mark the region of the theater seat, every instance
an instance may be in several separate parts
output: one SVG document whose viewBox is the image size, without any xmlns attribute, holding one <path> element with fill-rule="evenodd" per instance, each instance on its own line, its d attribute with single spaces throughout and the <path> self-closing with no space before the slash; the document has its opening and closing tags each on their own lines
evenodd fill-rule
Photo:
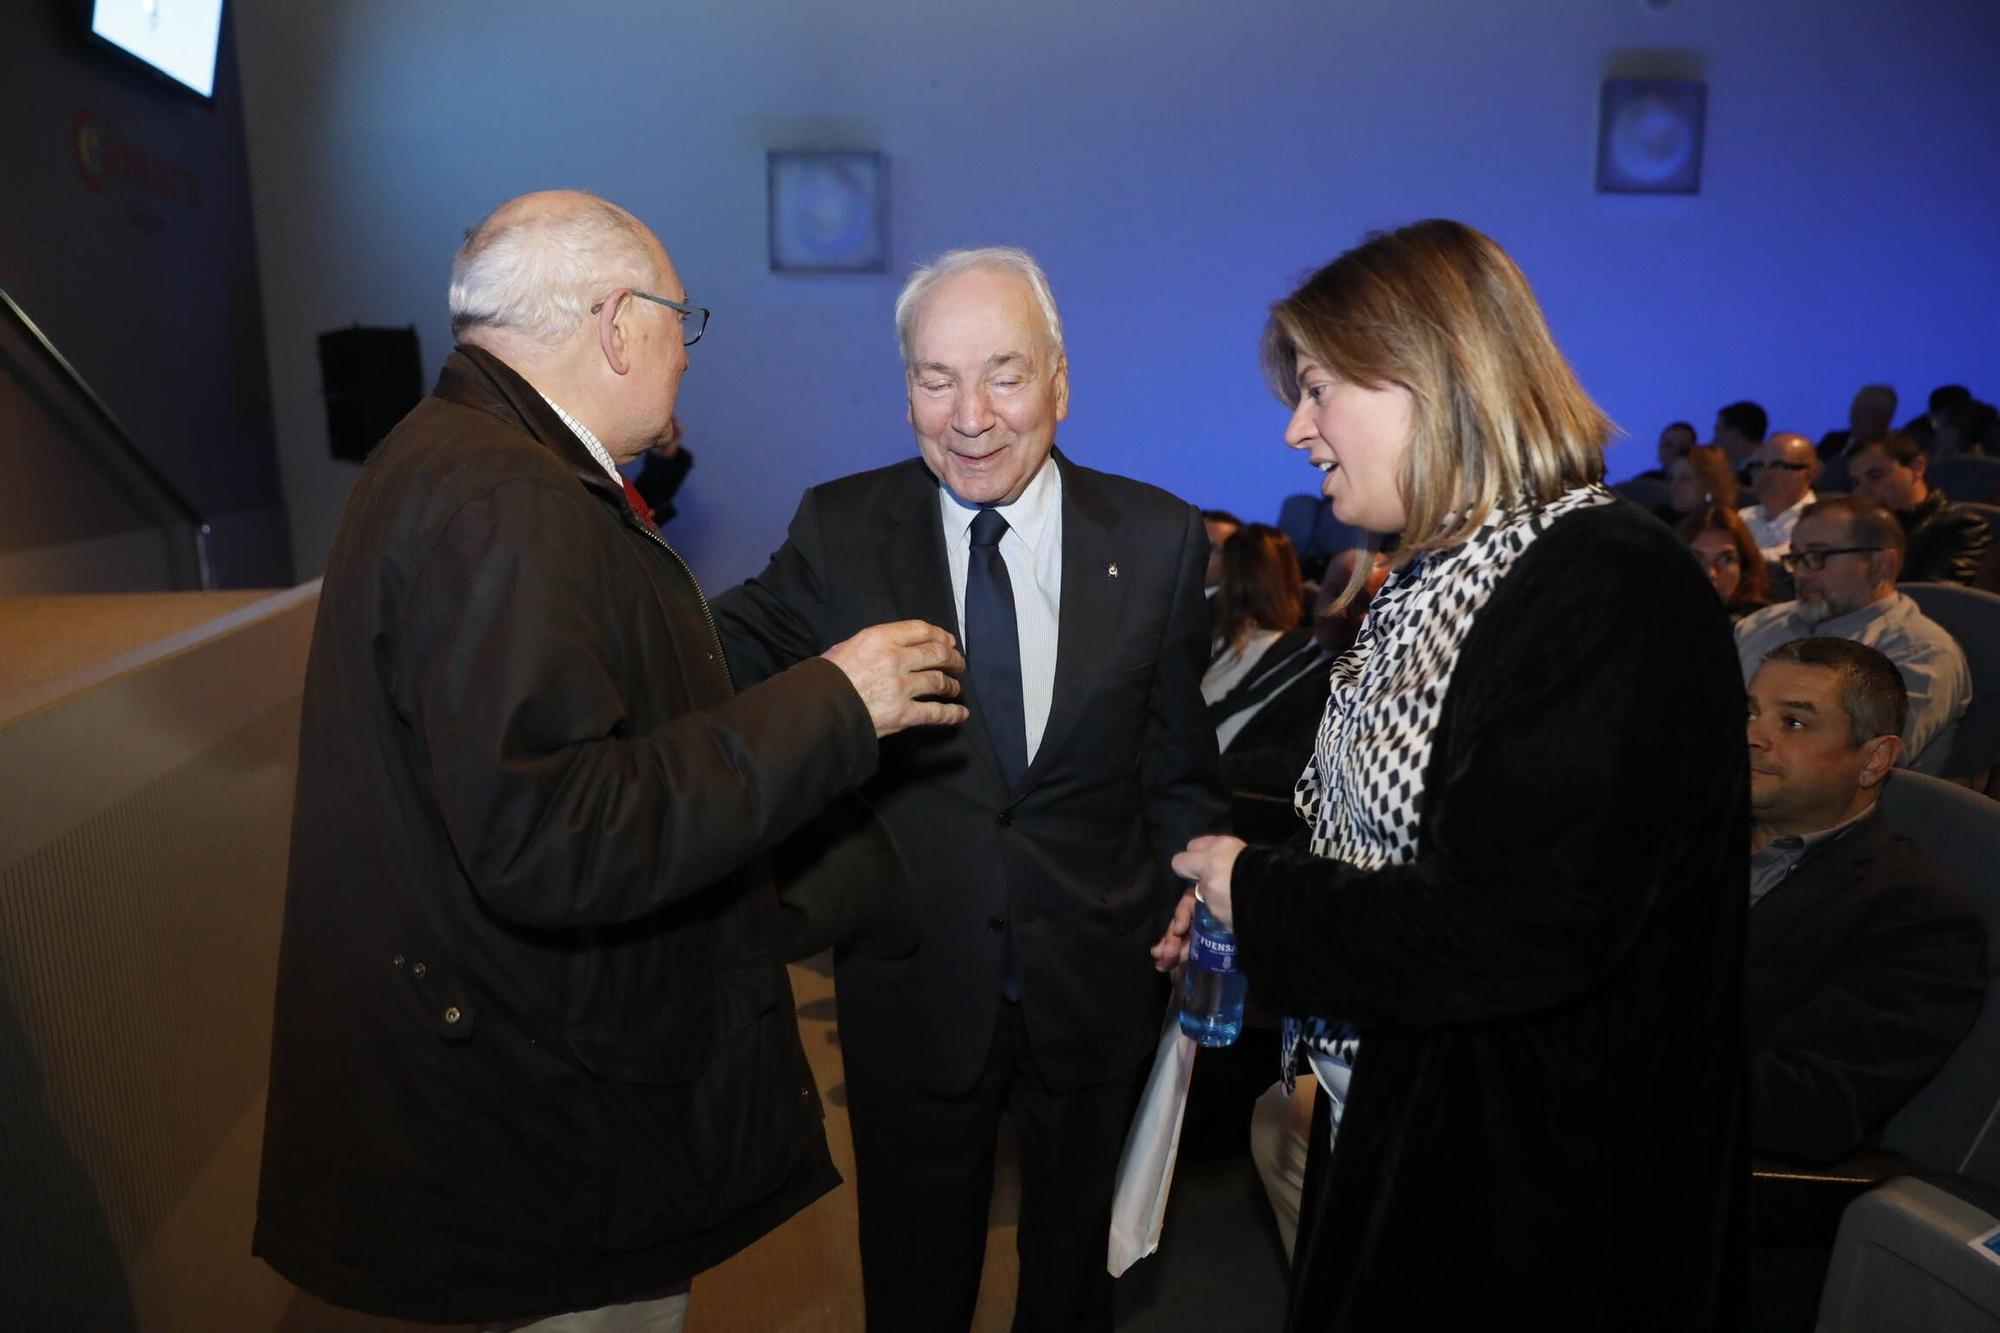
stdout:
<svg viewBox="0 0 2000 1333">
<path fill-rule="evenodd" d="M 1972 681 L 1972 700 L 1959 724 L 1941 775 L 1948 778 L 1976 779 L 2000 760 L 2000 595 L 1952 584 L 1911 583 L 1900 585 L 1898 590 L 1910 596 L 1924 613 L 1952 635 L 1965 654 Z"/>
<path fill-rule="evenodd" d="M 1817 1328 L 1823 1333 L 1959 1333 L 2000 1329 L 2000 1256 L 1978 1253 L 1969 1242 L 2000 1225 L 2000 994 L 1990 987 L 1980 1015 L 1971 1031 L 1935 1077 L 1888 1123 L 1881 1146 L 1911 1163 L 1911 1171 L 1877 1185 L 1848 1206 L 1842 1216 L 1821 1301 Z M 1898 770 L 1883 793 L 1882 812 L 1894 831 L 1914 839 L 1972 895 L 1986 920 L 1989 978 L 2000 950 L 2000 805 L 1938 779 Z"/>
<path fill-rule="evenodd" d="M 2000 488 L 2000 459 L 1975 456 L 1957 456 L 1928 463 L 1926 476 L 1930 484 L 1940 487 L 1955 501 L 1988 502 Z"/>
</svg>

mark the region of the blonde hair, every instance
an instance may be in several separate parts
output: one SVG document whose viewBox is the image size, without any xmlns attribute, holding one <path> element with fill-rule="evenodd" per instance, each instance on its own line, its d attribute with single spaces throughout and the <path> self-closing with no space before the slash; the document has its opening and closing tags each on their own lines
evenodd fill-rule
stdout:
<svg viewBox="0 0 2000 1333">
<path fill-rule="evenodd" d="M 1272 389 L 1290 406 L 1299 400 L 1296 360 L 1303 354 L 1337 377 L 1372 388 L 1399 386 L 1412 397 L 1412 439 L 1398 480 L 1407 520 L 1394 561 L 1398 567 L 1424 551 L 1452 546 L 1467 540 L 1494 510 L 1540 506 L 1604 476 L 1603 452 L 1614 426 L 1583 389 L 1550 335 L 1545 318 L 1523 274 L 1497 243 L 1465 223 L 1431 220 L 1371 236 L 1315 273 L 1288 297 L 1274 304 L 1262 339 L 1261 360 Z"/>
</svg>

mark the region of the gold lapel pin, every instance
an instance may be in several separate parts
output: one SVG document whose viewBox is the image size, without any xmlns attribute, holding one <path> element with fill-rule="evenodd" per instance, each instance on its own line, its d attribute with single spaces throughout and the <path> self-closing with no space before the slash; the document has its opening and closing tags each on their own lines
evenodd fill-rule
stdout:
<svg viewBox="0 0 2000 1333">
<path fill-rule="evenodd" d="M 1107 573 L 1110 578 L 1116 579 L 1119 575 L 1118 567 L 1116 563 L 1111 563 L 1107 569 Z"/>
</svg>

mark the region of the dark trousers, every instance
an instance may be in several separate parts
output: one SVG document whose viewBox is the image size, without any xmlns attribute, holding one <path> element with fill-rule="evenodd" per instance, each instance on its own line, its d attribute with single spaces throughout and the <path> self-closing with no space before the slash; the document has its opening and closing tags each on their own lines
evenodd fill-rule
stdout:
<svg viewBox="0 0 2000 1333">
<path fill-rule="evenodd" d="M 1047 1087 L 1034 1068 L 1018 1004 L 1005 1004 L 984 1069 L 970 1093 L 954 1099 L 879 1079 L 852 1065 L 845 1071 L 857 1167 L 857 1193 L 867 1327 L 871 1333 L 947 1333 L 968 1328 L 974 1313 L 985 1248 L 996 1140 L 1003 1112 L 1011 1116 L 1020 1151 L 1022 1191 L 1017 1240 L 1020 1275 L 1014 1325 L 1015 1333 L 1088 1333 L 1111 1328 L 1111 1281 L 1106 1268 L 1110 1209 L 1117 1163 L 1145 1075 L 1145 1066 L 1091 1087 L 1058 1093 Z"/>
</svg>

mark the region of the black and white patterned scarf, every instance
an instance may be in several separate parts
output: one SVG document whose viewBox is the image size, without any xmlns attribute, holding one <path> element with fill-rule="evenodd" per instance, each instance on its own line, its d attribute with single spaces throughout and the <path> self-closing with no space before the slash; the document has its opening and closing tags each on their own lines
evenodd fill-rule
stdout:
<svg viewBox="0 0 2000 1333">
<path fill-rule="evenodd" d="M 1354 645 L 1332 665 L 1331 691 L 1311 757 L 1295 788 L 1295 809 L 1312 828 L 1311 851 L 1368 870 L 1411 862 L 1417 854 L 1423 779 L 1440 713 L 1466 635 L 1495 588 L 1533 541 L 1556 520 L 1571 512 L 1616 501 L 1601 484 L 1574 488 L 1546 506 L 1493 513 L 1463 544 L 1423 554 L 1392 576 L 1372 602 Z M 1322 1018 L 1285 1018 L 1282 1055 L 1287 1090 L 1300 1042 L 1350 1065 L 1359 1040 L 1348 1025 Z"/>
</svg>

